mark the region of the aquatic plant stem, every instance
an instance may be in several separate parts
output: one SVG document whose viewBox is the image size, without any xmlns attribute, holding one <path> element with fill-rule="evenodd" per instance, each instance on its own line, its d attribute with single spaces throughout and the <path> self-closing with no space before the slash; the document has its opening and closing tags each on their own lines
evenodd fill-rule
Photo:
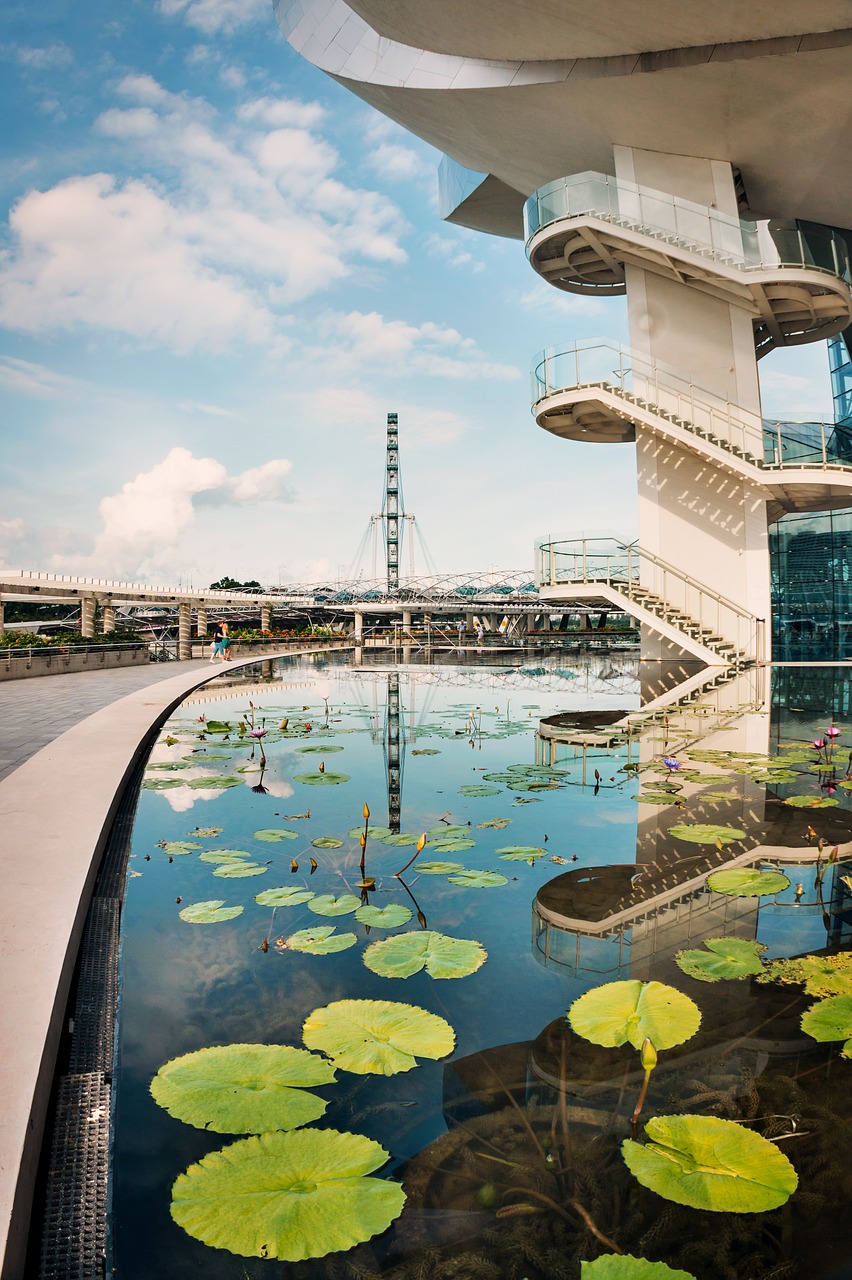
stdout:
<svg viewBox="0 0 852 1280">
<path fill-rule="evenodd" d="M 394 873 L 394 878 L 400 878 L 403 874 L 419 855 L 426 843 L 426 835 L 424 832 L 418 840 L 415 852 L 409 861 L 396 873 Z"/>
<path fill-rule="evenodd" d="M 582 1220 L 595 1237 L 606 1247 L 619 1255 L 623 1255 L 623 1250 L 600 1230 L 587 1210 L 575 1199 L 569 1198 L 566 1202 Z M 506 1194 L 517 1192 L 540 1201 L 573 1225 L 573 1220 L 564 1208 L 551 1198 L 543 1193 L 527 1188 L 516 1187 L 507 1189 Z"/>
</svg>

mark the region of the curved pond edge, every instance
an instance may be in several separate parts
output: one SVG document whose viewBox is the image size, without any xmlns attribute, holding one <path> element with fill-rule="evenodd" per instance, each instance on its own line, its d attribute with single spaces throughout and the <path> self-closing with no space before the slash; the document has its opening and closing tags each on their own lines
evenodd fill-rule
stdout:
<svg viewBox="0 0 852 1280">
<path fill-rule="evenodd" d="M 92 891 L 115 815 L 130 777 L 154 735 L 187 694 L 223 674 L 205 663 L 121 698 L 84 719 L 38 752 L 0 783 L 0 881 L 4 887 L 0 907 L 0 1045 L 0 1280 L 20 1280 L 24 1269 L 33 1196 L 62 1027 Z M 230 672 L 282 657 L 323 651 L 313 646 L 300 651 L 287 650 L 232 661 Z"/>
</svg>

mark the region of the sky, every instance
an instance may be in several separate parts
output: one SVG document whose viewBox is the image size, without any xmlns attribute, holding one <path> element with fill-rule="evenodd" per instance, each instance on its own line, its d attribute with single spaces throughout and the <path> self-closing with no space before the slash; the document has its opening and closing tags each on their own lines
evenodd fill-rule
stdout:
<svg viewBox="0 0 852 1280">
<path fill-rule="evenodd" d="M 270 584 L 372 577 L 369 526 L 383 499 L 386 414 L 398 412 L 404 504 L 418 531 L 403 550 L 403 573 L 531 569 L 535 539 L 545 536 L 635 535 L 635 459 L 630 446 L 568 444 L 536 428 L 530 413 L 529 368 L 537 350 L 596 334 L 627 342 L 624 301 L 564 295 L 539 281 L 526 262 L 522 243 L 453 228 L 437 215 L 437 152 L 381 116 L 293 52 L 275 27 L 270 0 L 5 1 L 0 16 L 0 200 L 0 562 L 3 566 L 172 585 L 207 585 L 224 575 Z M 767 356 L 761 366 L 765 412 L 777 418 L 832 414 L 825 345 Z"/>
</svg>

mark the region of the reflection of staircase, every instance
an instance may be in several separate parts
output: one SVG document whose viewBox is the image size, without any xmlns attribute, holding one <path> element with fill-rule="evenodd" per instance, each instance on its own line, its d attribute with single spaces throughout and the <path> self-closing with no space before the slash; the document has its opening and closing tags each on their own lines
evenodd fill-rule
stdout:
<svg viewBox="0 0 852 1280">
<path fill-rule="evenodd" d="M 648 626 L 667 639 L 710 665 L 722 664 L 738 668 L 762 659 L 764 621 L 655 555 L 635 545 L 628 546 L 603 540 L 581 540 L 540 544 L 537 580 L 542 600 L 553 602 L 604 600 Z"/>
</svg>

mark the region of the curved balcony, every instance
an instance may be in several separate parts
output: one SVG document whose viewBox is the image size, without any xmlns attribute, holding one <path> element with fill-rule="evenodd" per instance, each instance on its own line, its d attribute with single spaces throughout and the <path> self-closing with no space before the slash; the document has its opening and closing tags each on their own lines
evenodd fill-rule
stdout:
<svg viewBox="0 0 852 1280">
<path fill-rule="evenodd" d="M 527 254 L 533 268 L 554 287 L 581 294 L 604 295 L 624 293 L 626 267 L 637 266 L 736 303 L 751 311 L 758 355 L 776 346 L 791 345 L 832 336 L 852 321 L 850 255 L 845 241 L 834 229 L 779 220 L 752 222 L 692 202 L 599 173 L 587 172 L 546 184 L 527 200 L 524 211 Z"/>
</svg>

